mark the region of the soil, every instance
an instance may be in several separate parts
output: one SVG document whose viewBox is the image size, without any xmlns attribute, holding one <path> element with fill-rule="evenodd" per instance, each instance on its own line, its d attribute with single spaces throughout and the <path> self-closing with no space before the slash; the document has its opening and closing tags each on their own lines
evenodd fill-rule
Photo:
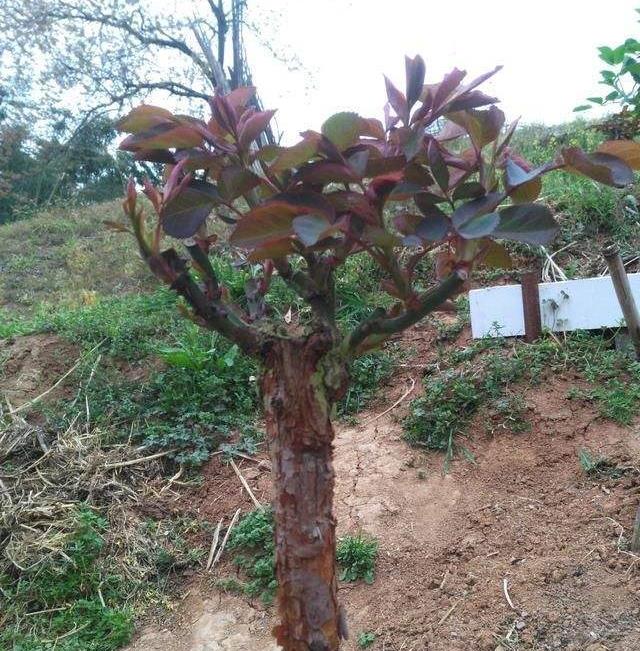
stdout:
<svg viewBox="0 0 640 651">
<path fill-rule="evenodd" d="M 532 426 L 527 434 L 486 435 L 482 414 L 477 418 L 466 443 L 476 463 L 457 457 L 447 475 L 443 473 L 443 456 L 411 449 L 402 438 L 401 422 L 411 398 L 419 391 L 421 373 L 431 356 L 423 353 L 413 357 L 399 372 L 379 403 L 360 415 L 356 426 L 338 425 L 335 450 L 337 480 L 335 505 L 340 535 L 363 530 L 377 537 L 380 548 L 374 585 L 342 583 L 339 595 L 346 608 L 351 636 L 344 651 L 358 650 L 357 635 L 365 630 L 376 633 L 373 651 L 539 650 L 636 651 L 640 648 L 640 563 L 625 548 L 640 499 L 640 441 L 638 427 L 624 428 L 603 420 L 588 405 L 566 399 L 569 388 L 579 382 L 571 373 L 523 392 Z M 216 577 L 235 571 L 225 563 L 211 576 L 196 577 L 168 627 L 160 630 L 153 622 L 144 628 L 129 651 L 271 651 L 276 648 L 268 632 L 275 622 L 275 612 L 256 601 L 220 593 L 213 585 Z M 214 523 L 223 516 L 227 523 L 236 508 L 249 509 L 253 506 L 232 469 L 215 457 L 204 469 L 205 482 L 202 488 L 183 495 L 177 507 Z M 625 471 L 621 478 L 589 479 L 578 465 L 578 452 L 582 447 L 613 460 Z M 259 501 L 267 503 L 270 493 L 269 462 L 243 461 L 238 465 Z M 424 326 L 409 333 L 404 343 L 417 351 L 433 350 L 433 330 Z M 389 413 L 377 417 L 410 389 L 412 379 L 416 380 L 414 392 Z M 463 345 L 469 334 L 464 331 L 456 345 Z"/>
<path fill-rule="evenodd" d="M 351 636 L 343 649 L 356 651 L 358 633 L 371 630 L 377 636 L 372 651 L 417 651 L 498 650 L 637 651 L 640 647 L 640 562 L 625 548 L 640 499 L 640 426 L 625 428 L 601 419 L 587 403 L 567 399 L 568 390 L 581 382 L 570 373 L 553 377 L 539 386 L 522 388 L 532 427 L 528 433 L 487 436 L 483 413 L 477 417 L 465 442 L 476 462 L 457 456 L 448 474 L 443 473 L 443 456 L 410 448 L 402 438 L 401 422 L 410 401 L 420 390 L 422 371 L 433 359 L 434 328 L 422 325 L 406 335 L 403 345 L 416 351 L 399 370 L 376 404 L 358 417 L 357 425 L 338 424 L 335 448 L 337 482 L 335 504 L 340 536 L 362 530 L 378 538 L 380 551 L 373 585 L 341 583 L 340 599 L 345 604 Z M 269 631 L 275 623 L 275 611 L 256 600 L 221 593 L 215 586 L 216 579 L 234 574 L 228 557 L 212 572 L 184 578 L 182 593 L 171 612 L 150 620 L 141 629 L 127 651 L 277 651 Z M 51 334 L 0 343 L 4 366 L 0 389 L 17 405 L 52 385 L 77 360 L 77 349 Z M 222 517 L 227 524 L 237 508 L 248 511 L 254 507 L 232 468 L 214 456 L 203 469 L 204 483 L 200 488 L 183 489 L 178 500 L 140 503 L 139 510 L 161 517 L 172 514 L 188 514 L 215 524 Z M 257 461 L 238 459 L 238 466 L 259 501 L 267 504 L 271 491 L 269 463 L 259 454 Z M 625 471 L 621 477 L 590 478 L 579 468 L 578 452 L 582 447 L 613 460 Z M 385 413 L 416 380 L 414 390 L 392 410 Z M 470 336 L 464 331 L 454 345 L 463 346 Z M 192 543 L 207 548 L 210 541 L 196 538 Z"/>
<path fill-rule="evenodd" d="M 54 334 L 40 334 L 0 340 L 0 395 L 5 397 L 14 408 L 33 398 L 54 385 L 76 362 L 80 354 L 78 347 Z M 69 396 L 67 385 L 63 382 L 46 396 L 49 400 Z"/>
</svg>

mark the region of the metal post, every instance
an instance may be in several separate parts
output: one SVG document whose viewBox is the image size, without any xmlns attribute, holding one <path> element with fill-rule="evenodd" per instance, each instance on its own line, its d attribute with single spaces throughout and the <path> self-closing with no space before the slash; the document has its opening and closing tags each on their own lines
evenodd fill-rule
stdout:
<svg viewBox="0 0 640 651">
<path fill-rule="evenodd" d="M 624 265 L 617 244 L 613 243 L 609 243 L 603 247 L 602 252 L 607 264 L 621 309 L 624 317 L 629 334 L 635 350 L 637 359 L 640 359 L 640 317 L 636 303 L 632 293 Z"/>
<path fill-rule="evenodd" d="M 525 331 L 525 341 L 531 343 L 540 338 L 542 330 L 538 283 L 538 273 L 534 270 L 523 273 L 521 281 Z"/>
</svg>

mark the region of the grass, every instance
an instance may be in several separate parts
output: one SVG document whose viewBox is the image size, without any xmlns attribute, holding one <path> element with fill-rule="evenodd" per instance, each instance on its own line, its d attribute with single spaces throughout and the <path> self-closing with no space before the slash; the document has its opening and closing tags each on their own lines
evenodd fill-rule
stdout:
<svg viewBox="0 0 640 651">
<path fill-rule="evenodd" d="M 31 314 L 43 305 L 72 307 L 82 305 L 96 297 L 150 289 L 156 284 L 138 256 L 133 238 L 109 231 L 101 222 L 119 216 L 121 209 L 118 201 L 68 208 L 58 207 L 21 221 L 1 225 L 0 230 L 0 304 L 8 305 L 12 313 Z"/>
<path fill-rule="evenodd" d="M 230 577 L 218 581 L 217 585 L 222 589 L 260 599 L 266 604 L 272 603 L 277 589 L 277 582 L 275 571 L 274 518 L 271 508 L 264 507 L 250 512 L 242 517 L 232 531 L 226 548 L 235 553 L 233 561 L 240 571 L 243 578 Z M 337 562 L 341 569 L 340 580 L 349 582 L 363 580 L 367 583 L 372 583 L 374 579 L 378 545 L 375 539 L 360 534 L 356 536 L 345 536 L 338 541 L 336 555 Z"/>
<path fill-rule="evenodd" d="M 78 507 L 75 530 L 67 536 L 63 558 L 60 562 L 47 561 L 24 571 L 16 578 L 7 574 L 0 575 L 0 589 L 2 593 L 2 631 L 0 635 L 0 647 L 20 651 L 112 651 L 127 643 L 133 631 L 133 611 L 126 606 L 126 580 L 122 575 L 106 573 L 99 560 L 105 544 L 107 521 L 90 509 Z"/>
<path fill-rule="evenodd" d="M 228 550 L 236 552 L 233 562 L 246 576 L 247 580 L 242 582 L 237 580 L 222 582 L 221 587 L 234 591 L 241 592 L 252 597 L 260 597 L 264 604 L 269 604 L 273 602 L 277 585 L 275 570 L 274 524 L 271 508 L 262 508 L 250 512 L 241 518 L 237 525 L 233 530 L 228 541 Z"/>
<path fill-rule="evenodd" d="M 442 358 L 443 371 L 424 378 L 424 394 L 411 403 L 410 413 L 404 424 L 405 437 L 412 443 L 430 449 L 445 452 L 445 464 L 449 463 L 456 449 L 466 452 L 459 439 L 465 436 L 470 422 L 480 409 L 486 410 L 485 427 L 488 432 L 494 434 L 501 431 L 525 432 L 529 429 L 526 404 L 522 397 L 522 384 L 538 384 L 548 373 L 572 368 L 579 372 L 590 385 L 586 390 L 571 389 L 567 398 L 587 400 L 596 404 L 601 416 L 624 425 L 629 425 L 640 410 L 640 364 L 614 349 L 609 338 L 598 334 L 572 333 L 563 344 L 552 338 L 545 338 L 534 344 L 526 344 L 498 339 L 479 340 L 469 347 Z"/>
</svg>

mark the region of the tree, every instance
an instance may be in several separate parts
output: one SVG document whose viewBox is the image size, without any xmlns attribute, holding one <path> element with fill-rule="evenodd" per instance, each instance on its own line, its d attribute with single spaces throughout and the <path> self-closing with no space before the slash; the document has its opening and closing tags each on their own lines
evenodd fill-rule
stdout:
<svg viewBox="0 0 640 651">
<path fill-rule="evenodd" d="M 0 57 L 3 66 L 0 75 L 0 109 L 6 117 L 19 121 L 26 116 L 42 116 L 41 106 L 47 106 L 47 114 L 51 116 L 51 106 L 63 111 L 65 102 L 75 104 L 81 121 L 114 108 L 121 110 L 155 93 L 165 93 L 183 102 L 204 101 L 216 90 L 223 92 L 252 83 L 244 48 L 245 0 L 203 0 L 189 5 L 184 15 L 174 15 L 150 0 L 0 0 L 3 9 L 0 13 L 0 28 L 4 36 Z M 267 128 L 264 138 L 273 141 L 272 132 Z M 254 96 L 252 103 L 259 108 L 259 100 Z"/>
<path fill-rule="evenodd" d="M 131 161 L 131 155 L 108 150 L 116 135 L 113 121 L 103 116 L 96 117 L 69 130 L 69 121 L 62 116 L 53 127 L 50 137 L 35 137 L 28 127 L 20 125 L 0 124 L 0 223 L 28 215 L 34 210 L 62 200 L 98 201 L 115 198 L 121 194 L 129 175 L 141 176 L 145 174 L 160 179 L 153 163 Z"/>
<path fill-rule="evenodd" d="M 547 207 L 536 202 L 543 174 L 560 168 L 623 187 L 633 180 L 632 170 L 616 156 L 565 147 L 555 160 L 534 169 L 508 148 L 516 124 L 504 131 L 505 114 L 478 88 L 495 70 L 462 86 L 465 73 L 455 68 L 440 83 L 424 85 L 424 60 L 406 58 L 406 92 L 386 80 L 388 101 L 384 123 L 346 112 L 330 116 L 319 133 L 307 130 L 293 147 L 263 146 L 258 140 L 274 113 L 247 108 L 253 89 L 242 88 L 212 97 L 209 122 L 175 115 L 159 107 L 141 106 L 124 117 L 118 128 L 129 134 L 120 145 L 140 157 L 167 162 L 166 182 L 161 190 L 146 182 L 144 189 L 156 217 L 148 218 L 131 182 L 123 206 L 142 255 L 155 275 L 183 297 L 185 311 L 200 326 L 222 333 L 263 365 L 260 382 L 275 486 L 276 554 L 280 624 L 274 633 L 285 651 L 335 651 L 346 634 L 345 620 L 338 602 L 335 568 L 335 519 L 332 511 L 333 485 L 331 408 L 348 387 L 350 361 L 407 328 L 463 290 L 475 264 L 508 261 L 508 251 L 495 240 L 515 240 L 535 245 L 549 242 L 557 227 Z M 336 321 L 335 279 L 348 256 L 371 256 L 385 275 L 381 288 L 396 301 L 390 309 L 372 306 L 371 314 L 349 333 L 340 330 Z M 267 299 L 276 274 L 309 304 L 311 316 L 304 328 L 288 326 L 270 315 Z M 255 272 L 242 299 L 234 299 L 216 275 L 211 259 L 228 247 L 247 257 Z M 435 261 L 435 281 L 418 273 L 419 261 Z M 164 236 L 182 240 L 182 245 L 164 247 Z M 442 130 L 432 132 L 438 119 Z"/>
</svg>

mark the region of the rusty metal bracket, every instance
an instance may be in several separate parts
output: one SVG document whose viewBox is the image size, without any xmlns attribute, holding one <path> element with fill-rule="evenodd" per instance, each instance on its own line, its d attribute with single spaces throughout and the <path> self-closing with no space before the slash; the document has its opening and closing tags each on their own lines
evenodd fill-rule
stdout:
<svg viewBox="0 0 640 651">
<path fill-rule="evenodd" d="M 525 341 L 529 343 L 533 342 L 540 338 L 542 331 L 542 326 L 538 282 L 538 273 L 535 271 L 529 271 L 522 274 L 522 281 L 521 279 L 525 332 Z"/>
</svg>

